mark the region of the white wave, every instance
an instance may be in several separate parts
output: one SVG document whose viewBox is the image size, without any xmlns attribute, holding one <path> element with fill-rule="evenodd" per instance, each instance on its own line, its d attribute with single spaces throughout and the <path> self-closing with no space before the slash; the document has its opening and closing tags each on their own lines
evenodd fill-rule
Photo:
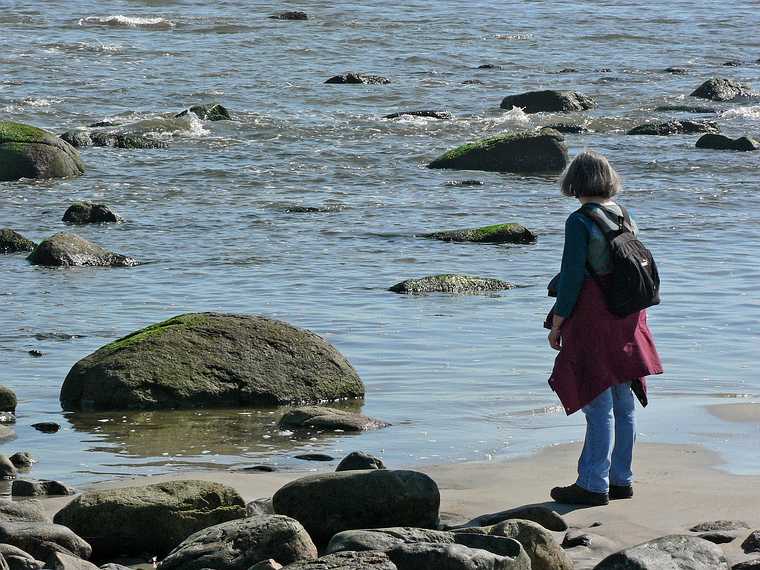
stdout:
<svg viewBox="0 0 760 570">
<path fill-rule="evenodd" d="M 176 24 L 172 21 L 161 17 L 147 17 L 133 16 L 115 15 L 102 17 L 96 16 L 90 16 L 79 20 L 79 26 L 94 26 L 101 25 L 115 27 L 128 27 L 133 28 L 138 27 L 142 28 L 165 29 L 173 28 Z"/>
<path fill-rule="evenodd" d="M 56 103 L 61 102 L 61 99 L 32 98 L 26 98 L 22 101 L 22 105 L 24 106 L 36 108 L 43 107 L 48 107 Z"/>
<path fill-rule="evenodd" d="M 498 124 L 501 123 L 509 123 L 521 127 L 526 127 L 530 126 L 530 120 L 529 115 L 524 112 L 522 108 L 513 106 L 513 108 L 497 117 L 488 119 Z"/>
<path fill-rule="evenodd" d="M 760 105 L 755 105 L 751 106 L 743 106 L 727 110 L 721 113 L 721 118 L 741 118 L 760 119 Z"/>
</svg>

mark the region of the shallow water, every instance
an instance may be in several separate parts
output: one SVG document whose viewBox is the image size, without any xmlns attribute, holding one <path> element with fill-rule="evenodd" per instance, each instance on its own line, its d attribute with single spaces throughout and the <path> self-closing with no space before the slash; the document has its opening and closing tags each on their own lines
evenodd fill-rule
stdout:
<svg viewBox="0 0 760 570">
<path fill-rule="evenodd" d="M 550 305 L 544 286 L 559 266 L 564 218 L 575 204 L 559 197 L 555 178 L 429 170 L 423 166 L 449 147 L 487 135 L 562 121 L 583 121 L 596 133 L 567 136 L 571 154 L 590 147 L 607 154 L 626 182 L 623 203 L 633 211 L 663 273 L 663 304 L 649 315 L 667 373 L 652 381 L 652 405 L 642 416 L 642 437 L 650 441 L 697 441 L 724 452 L 728 469 L 760 472 L 747 452 L 747 427 L 714 419 L 699 406 L 738 397 L 750 402 L 759 398 L 760 268 L 754 256 L 760 243 L 760 155 L 694 149 L 695 136 L 627 137 L 624 130 L 649 119 L 693 116 L 653 112 L 658 105 L 684 103 L 714 106 L 724 134 L 760 136 L 760 101 L 717 105 L 687 97 L 702 81 L 717 74 L 760 85 L 759 14 L 752 2 L 724 3 L 559 3 L 411 2 L 402 4 L 294 2 L 285 5 L 148 0 L 91 2 L 67 1 L 4 5 L 0 17 L 0 115 L 59 132 L 105 119 L 136 121 L 171 144 L 167 150 L 83 149 L 87 175 L 74 180 L 0 183 L 0 222 L 38 240 L 67 228 L 59 219 L 70 202 L 84 198 L 109 204 L 128 220 L 124 224 L 75 228 L 80 235 L 145 262 L 137 268 L 52 270 L 32 267 L 19 255 L 0 259 L 0 383 L 14 387 L 20 399 L 16 441 L 2 443 L 3 453 L 27 449 L 41 459 L 32 474 L 78 483 L 129 474 L 145 474 L 192 467 L 273 464 L 286 468 L 311 468 L 291 458 L 304 448 L 338 455 L 362 447 L 397 465 L 507 457 L 582 436 L 582 417 L 565 418 L 546 382 L 553 358 L 540 323 Z M 390 429 L 354 436 L 337 433 L 311 440 L 277 432 L 275 410 L 249 410 L 63 415 L 57 391 L 72 364 L 112 339 L 178 313 L 205 310 L 263 314 L 315 330 L 336 345 L 356 367 L 368 387 L 364 412 L 394 423 Z M 501 278 L 523 286 L 494 296 L 397 296 L 386 289 L 402 280 L 447 271 Z M 597 110 L 564 118 L 499 110 L 502 96 L 538 88 L 569 88 L 598 98 Z M 516 220 L 540 234 L 536 245 L 478 245 L 431 242 L 414 236 L 423 231 L 483 225 Z M 231 109 L 235 121 L 212 123 L 171 117 L 188 105 L 217 101 Z M 373 86 L 323 85 L 325 78 L 351 70 L 386 75 L 393 83 Z M 389 112 L 418 109 L 448 109 L 456 119 L 380 119 Z M 309 22 L 279 22 L 265 17 L 280 9 L 306 9 Z M 43 419 L 61 422 L 63 430 L 53 435 L 37 433 L 29 425 Z M 684 76 L 661 72 L 673 64 L 690 69 Z M 476 178 L 483 186 L 455 186 L 449 182 Z M 293 205 L 321 208 L 317 213 L 289 212 Z M 484 63 L 500 64 L 501 69 L 477 70 Z"/>
</svg>

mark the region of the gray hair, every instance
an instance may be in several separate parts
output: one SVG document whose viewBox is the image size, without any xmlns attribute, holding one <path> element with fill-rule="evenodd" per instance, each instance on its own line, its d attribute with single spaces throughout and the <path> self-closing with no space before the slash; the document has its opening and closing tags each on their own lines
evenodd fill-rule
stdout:
<svg viewBox="0 0 760 570">
<path fill-rule="evenodd" d="M 589 149 L 576 156 L 563 175 L 561 182 L 561 191 L 563 195 L 576 197 L 587 196 L 593 196 L 609 198 L 617 194 L 621 189 L 621 179 L 605 157 Z"/>
</svg>

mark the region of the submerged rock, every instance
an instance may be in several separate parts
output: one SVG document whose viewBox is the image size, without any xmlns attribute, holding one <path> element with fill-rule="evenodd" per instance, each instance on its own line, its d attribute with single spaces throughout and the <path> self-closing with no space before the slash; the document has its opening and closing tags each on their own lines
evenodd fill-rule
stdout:
<svg viewBox="0 0 760 570">
<path fill-rule="evenodd" d="M 72 204 L 66 211 L 63 216 L 62 221 L 75 224 L 104 223 L 115 222 L 113 223 L 123 222 L 123 219 L 119 216 L 108 206 L 85 201 Z"/>
<path fill-rule="evenodd" d="M 681 67 L 672 66 L 665 69 L 664 68 L 664 72 L 675 74 L 684 74 L 688 73 L 688 69 Z"/>
<path fill-rule="evenodd" d="M 393 119 L 400 118 L 404 116 L 413 116 L 446 120 L 452 119 L 451 113 L 445 111 L 423 110 L 419 110 L 415 111 L 404 111 L 390 114 L 383 117 L 385 119 Z"/>
<path fill-rule="evenodd" d="M 386 468 L 382 460 L 366 452 L 354 451 L 341 460 L 339 464 L 336 468 L 336 472 L 345 471 L 386 469 Z"/>
<path fill-rule="evenodd" d="M 41 522 L 0 522 L 0 543 L 15 546 L 26 552 L 37 560 L 45 560 L 51 553 L 62 547 L 67 551 L 81 558 L 87 559 L 91 556 L 92 550 L 89 544 L 67 527 L 56 524 Z"/>
<path fill-rule="evenodd" d="M 59 481 L 49 480 L 40 480 L 36 481 L 24 480 L 18 480 L 13 482 L 12 491 L 13 496 L 22 497 L 70 496 L 76 493 L 74 489 Z"/>
<path fill-rule="evenodd" d="M 302 454 L 294 456 L 295 460 L 296 459 L 307 461 L 330 462 L 336 459 L 334 457 L 326 454 L 312 453 Z"/>
<path fill-rule="evenodd" d="M 76 149 L 53 134 L 33 126 L 7 121 L 0 121 L 0 181 L 9 181 L 23 178 L 42 179 L 78 176 L 84 173 L 84 166 Z"/>
<path fill-rule="evenodd" d="M 716 108 L 712 107 L 685 105 L 665 105 L 656 107 L 655 111 L 664 112 L 682 112 L 700 114 L 714 114 L 718 112 Z"/>
<path fill-rule="evenodd" d="M 60 398 L 65 409 L 143 409 L 262 405 L 364 397 L 364 387 L 354 368 L 332 345 L 312 332 L 264 317 L 213 313 L 193 313 L 178 316 L 135 332 L 103 347 L 76 363 L 64 381 Z"/>
<path fill-rule="evenodd" d="M 691 96 L 718 101 L 731 101 L 735 99 L 751 96 L 752 94 L 751 86 L 730 79 L 720 78 L 713 78 L 704 82 L 690 94 Z"/>
<path fill-rule="evenodd" d="M 29 240 L 20 234 L 9 228 L 0 229 L 0 254 L 9 254 L 21 252 L 28 252 L 33 250 L 36 245 L 33 241 Z"/>
<path fill-rule="evenodd" d="M 477 228 L 441 231 L 422 235 L 424 237 L 443 241 L 460 242 L 491 243 L 532 243 L 536 241 L 537 236 L 520 224 L 509 223 L 505 224 L 499 224 Z"/>
<path fill-rule="evenodd" d="M 557 123 L 545 126 L 544 128 L 551 129 L 561 133 L 577 134 L 581 134 L 590 132 L 590 129 L 582 125 L 571 124 L 565 123 Z"/>
<path fill-rule="evenodd" d="M 704 134 L 696 143 L 696 148 L 702 148 L 724 150 L 747 151 L 755 151 L 760 149 L 760 143 L 753 139 L 745 136 L 735 139 L 731 139 L 723 135 L 715 134 Z"/>
<path fill-rule="evenodd" d="M 179 118 L 192 113 L 202 120 L 214 121 L 225 120 L 232 120 L 228 110 L 223 106 L 219 104 L 210 104 L 208 105 L 195 105 L 175 115 L 175 118 Z"/>
<path fill-rule="evenodd" d="M 392 82 L 390 80 L 382 76 L 349 72 L 341 75 L 334 76 L 325 81 L 326 84 L 388 84 Z"/>
<path fill-rule="evenodd" d="M 669 121 L 663 122 L 649 123 L 637 126 L 626 133 L 629 135 L 642 135 L 667 136 L 677 134 L 710 133 L 719 133 L 719 128 L 716 122 L 710 121 Z"/>
<path fill-rule="evenodd" d="M 663 537 L 622 550 L 607 557 L 598 564 L 594 570 L 636 570 L 653 568 L 681 568 L 691 570 L 729 570 L 729 565 L 721 549 L 714 544 L 694 536 L 671 535 Z"/>
<path fill-rule="evenodd" d="M 569 112 L 590 110 L 596 106 L 594 99 L 576 92 L 566 91 L 542 90 L 508 96 L 503 99 L 500 106 L 503 109 L 511 109 L 519 106 L 525 113 L 552 112 Z"/>
<path fill-rule="evenodd" d="M 92 266 L 129 267 L 137 265 L 137 261 L 130 257 L 111 252 L 76 235 L 65 233 L 58 233 L 40 243 L 27 258 L 33 265 L 69 267 L 76 266 Z"/>
<path fill-rule="evenodd" d="M 283 12 L 269 16 L 270 19 L 284 20 L 299 21 L 308 20 L 308 16 L 305 12 L 299 11 L 287 11 Z"/>
<path fill-rule="evenodd" d="M 7 412 L 15 412 L 17 405 L 17 397 L 14 391 L 9 388 L 4 386 L 0 386 L 0 411 Z"/>
<path fill-rule="evenodd" d="M 555 130 L 547 129 L 538 133 L 532 132 L 509 133 L 503 134 L 462 145 L 443 154 L 429 164 L 428 168 L 441 168 L 465 170 L 475 170 L 522 173 L 561 173 L 568 164 L 568 155 L 563 136 Z"/>
<path fill-rule="evenodd" d="M 57 433 L 60 429 L 60 424 L 53 422 L 39 422 L 34 424 L 31 424 L 31 426 L 38 431 L 45 433 Z"/>
<path fill-rule="evenodd" d="M 339 409 L 315 406 L 292 408 L 279 420 L 279 429 L 310 430 L 339 430 L 356 432 L 386 427 L 391 424 L 359 414 Z"/>
<path fill-rule="evenodd" d="M 510 283 L 496 279 L 452 274 L 444 274 L 415 279 L 406 280 L 393 286 L 388 290 L 394 292 L 407 294 L 446 293 L 459 294 L 491 292 L 510 289 L 515 286 Z"/>
</svg>

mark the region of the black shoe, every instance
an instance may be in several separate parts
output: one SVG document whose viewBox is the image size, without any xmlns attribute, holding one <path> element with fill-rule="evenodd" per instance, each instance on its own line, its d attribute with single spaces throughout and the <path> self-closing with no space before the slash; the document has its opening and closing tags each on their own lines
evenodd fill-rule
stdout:
<svg viewBox="0 0 760 570">
<path fill-rule="evenodd" d="M 623 486 L 611 485 L 609 487 L 609 499 L 612 500 L 625 499 L 629 499 L 633 497 L 633 487 L 630 485 Z"/>
<path fill-rule="evenodd" d="M 609 501 L 607 493 L 597 493 L 586 490 L 576 484 L 565 487 L 556 487 L 552 489 L 550 495 L 557 502 L 567 504 L 598 506 L 608 505 Z"/>
</svg>

